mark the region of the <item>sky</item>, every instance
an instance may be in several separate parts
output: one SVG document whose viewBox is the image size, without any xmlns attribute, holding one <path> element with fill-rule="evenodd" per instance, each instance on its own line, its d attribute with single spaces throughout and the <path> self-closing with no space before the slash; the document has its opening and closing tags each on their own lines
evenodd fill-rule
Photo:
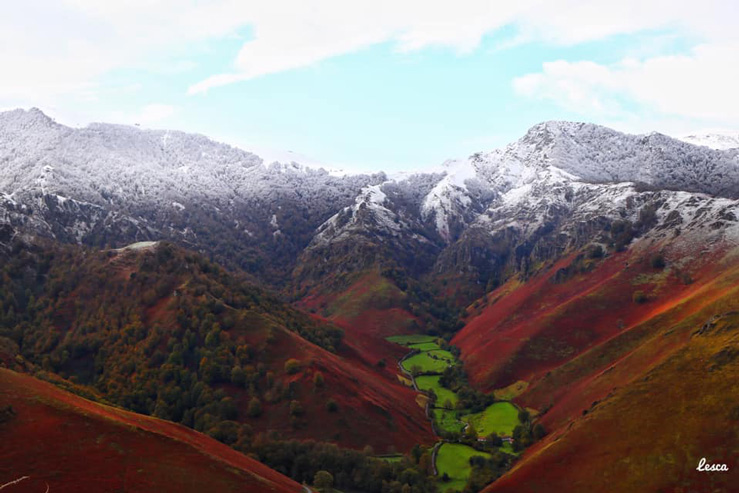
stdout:
<svg viewBox="0 0 739 493">
<path fill-rule="evenodd" d="M 78 126 L 100 121 L 197 132 L 262 155 L 355 170 L 416 170 L 504 145 L 522 136 L 533 124 L 548 120 L 588 121 L 635 134 L 656 131 L 676 136 L 700 132 L 736 132 L 739 128 L 739 2 L 732 0 L 519 0 L 515 1 L 469 0 L 120 0 L 28 0 L 5 4 L 0 19 L 0 109 L 37 107 L 63 124 Z"/>
</svg>

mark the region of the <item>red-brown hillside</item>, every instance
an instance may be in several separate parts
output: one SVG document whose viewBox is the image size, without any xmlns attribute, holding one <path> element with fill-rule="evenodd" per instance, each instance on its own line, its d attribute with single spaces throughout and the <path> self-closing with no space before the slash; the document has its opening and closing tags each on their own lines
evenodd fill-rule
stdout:
<svg viewBox="0 0 739 493">
<path fill-rule="evenodd" d="M 315 368 L 323 373 L 337 400 L 360 413 L 352 419 L 365 424 L 338 432 L 336 436 L 340 443 L 355 447 L 361 444 L 361 439 L 375 446 L 376 450 L 386 451 L 385 443 L 378 449 L 380 439 L 368 440 L 365 431 L 380 426 L 384 431 L 382 439 L 399 451 L 406 451 L 416 443 L 427 445 L 434 443 L 435 438 L 423 408 L 416 401 L 417 393 L 399 382 L 397 361 L 406 351 L 400 346 L 387 342 L 385 337 L 408 332 L 417 325 L 415 317 L 400 306 L 406 295 L 391 282 L 373 270 L 362 275 L 342 292 L 308 296 L 299 305 L 308 310 L 324 312 L 326 316 L 313 315 L 316 320 L 329 321 L 344 329 L 343 343 L 337 354 L 310 352 Z M 331 423 L 336 420 L 328 414 L 325 422 L 331 430 Z M 298 436 L 309 436 L 308 433 L 298 432 Z M 318 408 L 323 403 L 317 399 Z M 294 348 L 286 350 L 289 355 Z"/>
<path fill-rule="evenodd" d="M 280 431 L 286 438 L 308 438 L 335 442 L 343 446 L 358 449 L 370 444 L 379 454 L 394 450 L 406 452 L 417 443 L 431 445 L 435 439 L 423 408 L 416 403 L 416 391 L 401 384 L 395 376 L 395 361 L 390 361 L 385 372 L 364 362 L 349 344 L 336 355 L 307 342 L 287 330 L 274 333 L 273 352 L 281 361 L 291 355 L 300 359 L 305 364 L 304 369 L 288 380 L 298 383 L 295 396 L 302 403 L 307 421 L 306 425 L 295 428 L 290 425 L 289 411 L 285 406 L 265 404 L 264 416 L 246 421 L 254 428 Z M 320 372 L 326 381 L 323 390 L 315 390 L 312 383 L 315 372 Z M 325 406 L 327 398 L 335 399 L 341 411 L 337 413 L 328 412 Z M 246 401 L 240 407 L 246 407 Z"/>
<path fill-rule="evenodd" d="M 570 255 L 525 284 L 511 281 L 494 292 L 453 341 L 458 346 L 474 384 L 487 389 L 500 389 L 518 381 L 516 402 L 544 413 L 538 418 L 550 435 L 525 453 L 512 471 L 491 486 L 490 491 L 724 491 L 725 479 L 693 474 L 701 456 L 713 461 L 736 462 L 738 437 L 725 431 L 736 428 L 734 413 L 739 412 L 736 389 L 737 322 L 735 314 L 722 317 L 719 330 L 698 338 L 695 331 L 716 316 L 739 310 L 739 264 L 736 252 L 716 249 L 697 255 L 675 255 L 665 249 L 666 267 L 654 259 L 658 249 L 637 244 L 628 251 L 598 261 Z"/>
<path fill-rule="evenodd" d="M 0 368 L 0 407 L 11 406 L 14 412 L 0 424 L 0 484 L 28 477 L 3 489 L 9 493 L 50 491 L 55 493 L 89 491 L 162 492 L 166 491 L 271 492 L 300 492 L 301 485 L 258 462 L 206 436 L 179 425 L 92 402 L 64 391 L 30 376 Z"/>
<path fill-rule="evenodd" d="M 680 324 L 674 328 L 676 336 L 666 330 L 637 351 L 647 355 L 659 349 L 659 339 L 677 337 L 688 342 L 639 379 L 613 391 L 611 396 L 591 408 L 587 415 L 576 420 L 571 426 L 552 434 L 526 453 L 514 468 L 488 488 L 484 492 L 588 492 L 597 491 L 620 492 L 734 492 L 739 482 L 739 396 L 737 389 L 739 371 L 739 311 L 712 317 L 704 325 Z M 702 457 L 712 464 L 727 464 L 727 472 L 702 472 L 697 469 Z M 734 290 L 732 303 L 736 306 L 739 293 Z M 723 309 L 720 303 L 713 308 Z"/>
<path fill-rule="evenodd" d="M 430 444 L 435 440 L 423 410 L 416 402 L 416 393 L 401 384 L 394 373 L 394 353 L 385 354 L 389 362 L 385 370 L 376 365 L 380 354 L 370 358 L 351 336 L 352 324 L 345 325 L 349 334 L 341 344 L 338 328 L 327 320 L 305 314 L 196 255 L 163 243 L 136 250 L 87 252 L 72 248 L 19 255 L 9 268 L 8 286 L 27 278 L 44 280 L 42 285 L 19 285 L 3 291 L 9 296 L 14 292 L 35 291 L 35 321 L 27 326 L 25 320 L 14 320 L 18 328 L 8 332 L 15 340 L 0 338 L 9 348 L 0 347 L 0 354 L 11 365 L 20 346 L 31 369 L 40 367 L 92 388 L 109 401 L 135 411 L 182 423 L 214 436 L 224 436 L 222 424 L 226 421 L 247 425 L 251 439 L 261 432 L 278 431 L 276 439 L 309 438 L 358 449 L 371 445 L 379 454 L 390 450 L 407 451 L 417 443 Z M 263 411 L 255 416 L 248 408 L 252 400 L 257 399 Z M 289 372 L 285 363 L 292 358 L 299 363 Z M 327 410 L 329 398 L 338 403 L 338 410 Z M 325 384 L 316 387 L 314 380 L 320 371 Z M 20 274 L 33 269 L 40 271 L 35 277 Z M 380 338 L 381 347 L 396 348 Z"/>
</svg>

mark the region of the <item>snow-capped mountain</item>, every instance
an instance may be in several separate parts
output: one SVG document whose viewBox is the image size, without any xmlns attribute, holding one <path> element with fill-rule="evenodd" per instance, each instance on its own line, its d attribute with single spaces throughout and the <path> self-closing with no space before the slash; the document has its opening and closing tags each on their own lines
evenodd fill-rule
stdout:
<svg viewBox="0 0 739 493">
<path fill-rule="evenodd" d="M 38 235 L 95 246 L 118 245 L 140 240 L 169 239 L 203 251 L 209 251 L 226 263 L 250 270 L 263 270 L 278 257 L 294 257 L 311 238 L 313 230 L 342 206 L 350 204 L 364 186 L 384 181 L 384 175 L 333 176 L 329 172 L 293 163 L 264 163 L 257 155 L 196 135 L 173 131 L 154 131 L 119 125 L 93 124 L 83 128 L 71 128 L 58 124 L 36 109 L 0 113 L 0 191 L 7 205 L 0 216 L 4 222 Z"/>
<path fill-rule="evenodd" d="M 732 134 L 719 134 L 713 133 L 695 134 L 682 137 L 679 139 L 694 145 L 709 147 L 710 149 L 724 150 L 739 148 L 739 132 Z"/>
<path fill-rule="evenodd" d="M 319 228 L 319 233 L 303 254 L 301 265 L 316 265 L 315 258 L 329 258 L 342 242 L 363 237 L 364 249 L 354 257 L 343 255 L 342 259 L 354 267 L 371 263 L 373 258 L 399 257 L 399 253 L 411 249 L 423 253 L 414 257 L 414 268 L 444 276 L 463 276 L 476 283 L 499 282 L 508 272 L 524 272 L 537 263 L 592 242 L 615 243 L 612 225 L 629 223 L 630 237 L 619 240 L 628 243 L 634 236 L 651 234 L 654 240 L 676 232 L 706 242 L 739 239 L 739 151 L 719 151 L 694 146 L 660 134 L 641 136 L 626 135 L 597 125 L 562 122 L 549 122 L 534 126 L 523 138 L 503 148 L 444 163 L 440 178 L 424 181 L 415 176 L 416 186 L 409 186 L 407 179 L 375 185 L 376 194 L 356 199 L 367 206 L 345 208 Z M 412 189 L 429 189 L 423 194 L 410 195 Z M 369 254 L 367 244 L 374 244 L 375 250 Z"/>
<path fill-rule="evenodd" d="M 657 134 L 629 135 L 588 123 L 548 122 L 533 126 L 521 139 L 503 148 L 444 163 L 439 172 L 404 175 L 391 180 L 386 174 L 338 176 L 293 162 L 265 164 L 257 155 L 200 136 L 173 131 L 153 131 L 119 125 L 95 124 L 80 129 L 59 125 L 38 110 L 0 112 L 0 243 L 19 233 L 96 246 L 120 246 L 134 241 L 168 239 L 210 254 L 224 263 L 241 268 L 272 284 L 319 281 L 328 271 L 352 272 L 375 265 L 400 266 L 414 276 L 467 276 L 479 284 L 496 282 L 511 272 L 524 272 L 541 260 L 591 242 L 614 243 L 613 225 L 628 222 L 634 236 L 679 232 L 715 238 L 736 238 L 739 210 L 739 149 L 715 150 Z"/>
</svg>

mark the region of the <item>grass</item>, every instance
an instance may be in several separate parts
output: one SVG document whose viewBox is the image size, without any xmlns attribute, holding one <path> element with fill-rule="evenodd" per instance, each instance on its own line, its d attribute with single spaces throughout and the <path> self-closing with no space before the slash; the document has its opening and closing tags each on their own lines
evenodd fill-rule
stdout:
<svg viewBox="0 0 739 493">
<path fill-rule="evenodd" d="M 518 417 L 518 410 L 514 405 L 509 402 L 496 402 L 489 406 L 482 412 L 465 416 L 462 418 L 467 422 L 472 423 L 479 436 L 486 436 L 494 432 L 502 436 L 511 436 L 514 428 L 520 423 Z"/>
<path fill-rule="evenodd" d="M 436 337 L 428 335 L 416 334 L 410 335 L 401 335 L 388 337 L 387 341 L 402 345 L 407 346 L 414 344 L 426 343 L 430 343 L 436 341 Z"/>
<path fill-rule="evenodd" d="M 434 342 L 427 342 L 423 343 L 409 344 L 409 348 L 421 351 L 426 351 L 439 350 L 440 348 L 438 344 Z"/>
<path fill-rule="evenodd" d="M 415 378 L 417 386 L 420 390 L 425 391 L 433 390 L 437 397 L 436 406 L 439 407 L 443 407 L 445 403 L 448 399 L 451 403 L 455 407 L 459 399 L 456 393 L 440 385 L 439 381 L 441 377 L 439 376 L 419 376 Z"/>
<path fill-rule="evenodd" d="M 520 452 L 515 452 L 511 443 L 506 441 L 504 441 L 501 447 L 498 447 L 501 451 L 511 455 L 515 455 L 518 456 Z"/>
<path fill-rule="evenodd" d="M 457 418 L 456 411 L 453 411 L 441 409 L 434 409 L 433 412 L 436 424 L 439 430 L 450 433 L 461 433 L 465 425 Z"/>
<path fill-rule="evenodd" d="M 471 457 L 475 456 L 492 457 L 487 453 L 478 451 L 466 445 L 447 443 L 443 443 L 439 449 L 436 458 L 436 465 L 439 477 L 446 473 L 451 480 L 447 482 L 439 482 L 440 489 L 443 491 L 452 490 L 463 490 L 471 471 L 471 467 L 469 461 Z"/>
<path fill-rule="evenodd" d="M 510 401 L 522 394 L 528 387 L 530 383 L 520 380 L 504 388 L 494 390 L 494 395 L 496 399 Z"/>
<path fill-rule="evenodd" d="M 450 352 L 443 350 L 435 350 L 426 352 L 418 353 L 403 361 L 402 365 L 405 370 L 411 372 L 414 367 L 418 367 L 422 373 L 441 374 L 451 364 L 455 361 L 454 357 Z"/>
</svg>

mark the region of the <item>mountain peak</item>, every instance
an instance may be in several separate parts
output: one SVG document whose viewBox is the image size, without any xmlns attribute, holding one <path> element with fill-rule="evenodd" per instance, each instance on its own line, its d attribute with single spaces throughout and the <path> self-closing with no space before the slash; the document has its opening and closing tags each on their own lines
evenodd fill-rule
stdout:
<svg viewBox="0 0 739 493">
<path fill-rule="evenodd" d="M 701 133 L 680 137 L 679 139 L 683 141 L 694 145 L 703 146 L 713 149 L 724 150 L 739 148 L 739 132 L 734 132 L 732 133 Z"/>
<path fill-rule="evenodd" d="M 33 107 L 27 110 L 22 108 L 20 108 L 3 112 L 0 112 L 0 121 L 6 125 L 12 123 L 21 124 L 25 126 L 37 124 L 48 126 L 58 125 L 56 122 L 37 107 Z"/>
</svg>

